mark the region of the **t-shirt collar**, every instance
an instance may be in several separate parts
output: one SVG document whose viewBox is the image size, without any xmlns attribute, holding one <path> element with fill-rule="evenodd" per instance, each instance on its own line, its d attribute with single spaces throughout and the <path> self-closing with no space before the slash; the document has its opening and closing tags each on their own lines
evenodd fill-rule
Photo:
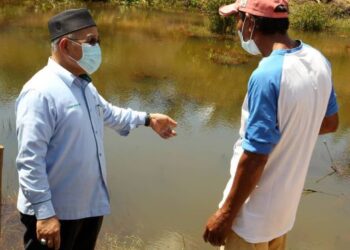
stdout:
<svg viewBox="0 0 350 250">
<path fill-rule="evenodd" d="M 269 55 L 283 55 L 287 54 L 294 53 L 302 49 L 303 47 L 303 42 L 300 40 L 296 40 L 296 43 L 297 41 L 299 45 L 297 47 L 290 49 L 283 49 L 273 50 L 271 54 Z"/>
</svg>

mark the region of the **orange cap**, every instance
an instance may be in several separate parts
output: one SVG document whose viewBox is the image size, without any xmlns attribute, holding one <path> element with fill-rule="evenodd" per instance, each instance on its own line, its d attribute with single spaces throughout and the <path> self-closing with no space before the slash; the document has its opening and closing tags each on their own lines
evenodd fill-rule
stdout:
<svg viewBox="0 0 350 250">
<path fill-rule="evenodd" d="M 237 0 L 236 2 L 228 5 L 223 6 L 219 8 L 219 14 L 223 16 L 229 16 L 235 14 L 239 11 L 245 12 L 256 16 L 272 18 L 288 18 L 288 0 Z"/>
</svg>

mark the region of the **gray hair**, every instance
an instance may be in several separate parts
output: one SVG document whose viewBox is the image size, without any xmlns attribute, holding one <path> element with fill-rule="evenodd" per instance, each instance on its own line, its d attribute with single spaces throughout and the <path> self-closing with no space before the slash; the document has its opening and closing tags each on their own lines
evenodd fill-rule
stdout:
<svg viewBox="0 0 350 250">
<path fill-rule="evenodd" d="M 51 50 L 52 52 L 56 52 L 58 47 L 58 44 L 61 39 L 65 37 L 69 38 L 73 38 L 74 34 L 73 36 L 73 33 L 69 33 L 69 34 L 63 36 L 56 39 L 51 42 Z"/>
</svg>

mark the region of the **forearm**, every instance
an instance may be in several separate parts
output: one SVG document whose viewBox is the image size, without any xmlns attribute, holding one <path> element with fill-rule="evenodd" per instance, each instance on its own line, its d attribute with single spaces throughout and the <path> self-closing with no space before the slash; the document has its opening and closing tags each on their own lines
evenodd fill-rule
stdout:
<svg viewBox="0 0 350 250">
<path fill-rule="evenodd" d="M 338 127 L 339 123 L 339 119 L 338 114 L 337 112 L 336 114 L 326 117 L 323 119 L 319 133 L 319 135 L 327 134 L 328 133 L 332 133 L 336 131 Z"/>
<path fill-rule="evenodd" d="M 45 164 L 39 164 L 43 161 L 37 161 L 35 162 L 28 159 L 25 154 L 21 154 L 17 159 L 17 166 L 19 178 L 19 182 L 20 188 L 23 194 L 27 201 L 31 204 L 37 219 L 43 219 L 51 217 L 55 215 L 55 212 L 52 203 L 51 198 L 51 194 L 48 179 L 46 172 L 46 168 Z"/>
<path fill-rule="evenodd" d="M 227 198 L 222 208 L 230 213 L 230 218 L 233 220 L 236 216 L 244 203 L 249 196 L 255 188 L 260 179 L 266 163 L 269 156 L 264 155 L 256 154 L 245 151 L 241 157 L 239 162 L 234 180 L 231 189 Z"/>
<path fill-rule="evenodd" d="M 122 135 L 128 135 L 131 130 L 141 125 L 145 124 L 146 113 L 145 112 L 141 112 L 135 111 L 131 109 L 127 109 L 119 108 L 114 106 L 109 109 L 109 112 L 105 114 L 105 125 L 117 131 Z"/>
<path fill-rule="evenodd" d="M 125 136 L 129 134 L 130 130 L 139 126 L 145 124 L 146 112 L 140 112 L 130 109 L 126 109 L 115 106 L 108 102 L 101 96 L 99 96 L 100 100 L 100 104 L 102 109 L 103 115 L 104 125 L 116 131 L 121 135 Z"/>
</svg>

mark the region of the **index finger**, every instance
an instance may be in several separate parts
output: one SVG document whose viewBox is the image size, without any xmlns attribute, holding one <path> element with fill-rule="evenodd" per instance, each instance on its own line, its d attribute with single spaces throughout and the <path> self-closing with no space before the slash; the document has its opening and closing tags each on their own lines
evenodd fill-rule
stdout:
<svg viewBox="0 0 350 250">
<path fill-rule="evenodd" d="M 56 233 L 58 234 L 55 234 L 53 241 L 54 239 L 54 248 L 55 250 L 59 250 L 60 248 L 61 241 L 60 236 L 60 232 Z"/>
<path fill-rule="evenodd" d="M 208 240 L 209 231 L 208 228 L 205 228 L 205 231 L 203 235 L 203 239 L 206 243 Z"/>
<path fill-rule="evenodd" d="M 172 127 L 176 127 L 177 126 L 177 122 L 171 118 L 169 117 L 168 116 L 168 120 L 170 124 Z"/>
</svg>

